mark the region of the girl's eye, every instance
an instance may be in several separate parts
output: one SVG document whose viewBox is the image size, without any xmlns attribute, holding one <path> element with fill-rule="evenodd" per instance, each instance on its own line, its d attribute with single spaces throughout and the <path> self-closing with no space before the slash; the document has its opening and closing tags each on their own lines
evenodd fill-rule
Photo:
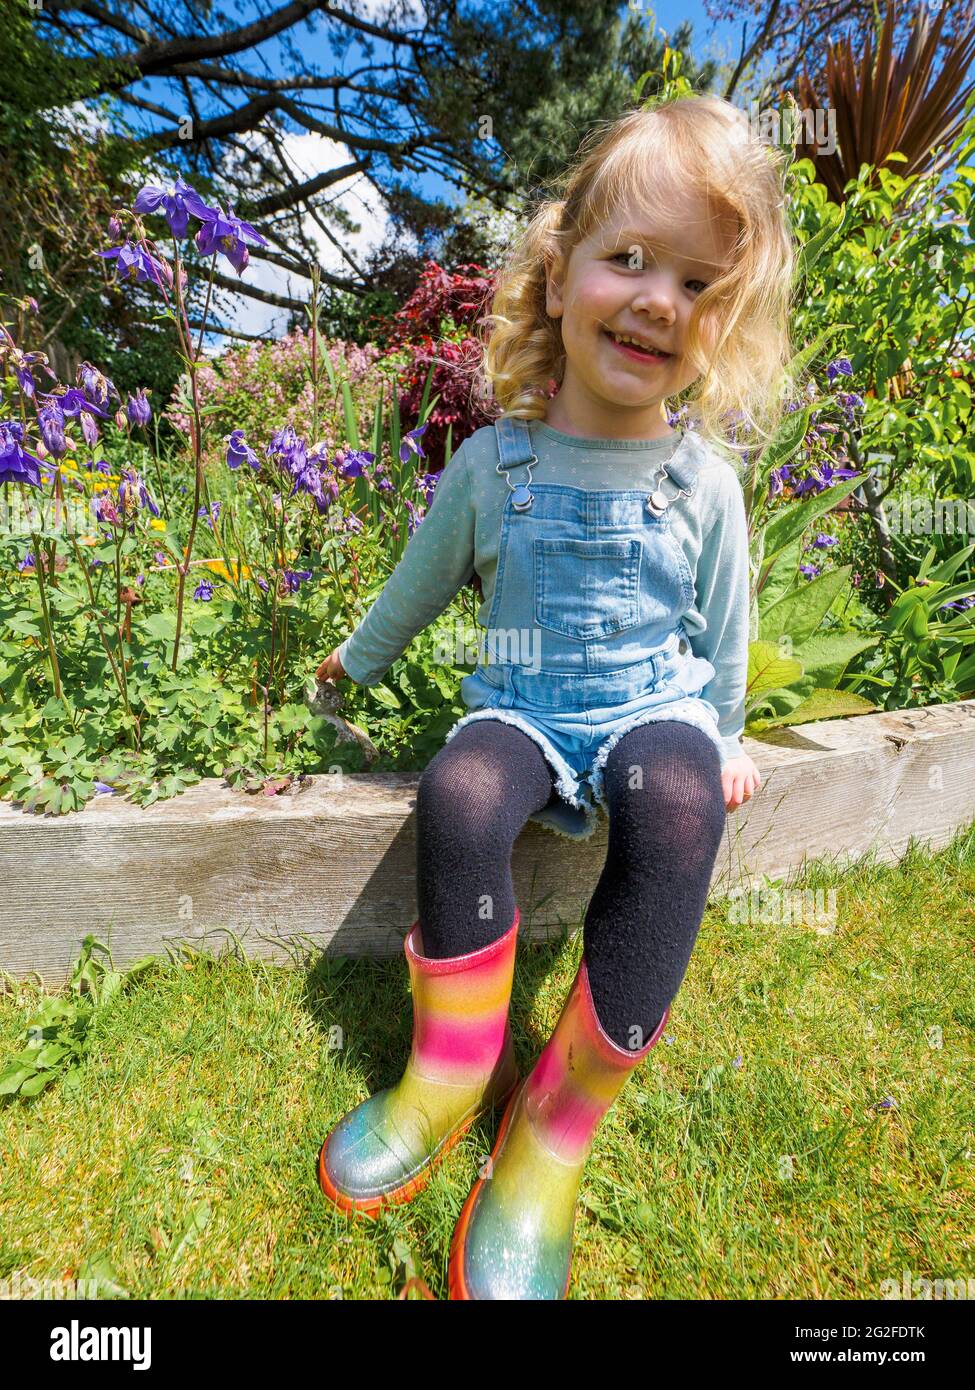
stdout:
<svg viewBox="0 0 975 1390">
<path fill-rule="evenodd" d="M 625 250 L 613 254 L 609 258 L 611 262 L 625 261 L 630 269 L 643 269 L 635 253 Z M 693 280 L 686 282 L 689 285 L 696 285 L 700 286 L 699 293 L 708 287 L 708 283 L 700 280 Z"/>
</svg>

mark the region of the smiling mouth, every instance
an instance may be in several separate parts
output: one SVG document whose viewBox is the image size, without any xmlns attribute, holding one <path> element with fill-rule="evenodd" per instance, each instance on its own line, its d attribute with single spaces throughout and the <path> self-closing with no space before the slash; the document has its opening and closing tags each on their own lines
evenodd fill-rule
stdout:
<svg viewBox="0 0 975 1390">
<path fill-rule="evenodd" d="M 602 331 L 617 349 L 636 359 L 641 359 L 649 363 L 660 363 L 671 360 L 672 354 L 645 348 L 630 340 L 624 341 L 611 331 L 603 329 Z"/>
</svg>

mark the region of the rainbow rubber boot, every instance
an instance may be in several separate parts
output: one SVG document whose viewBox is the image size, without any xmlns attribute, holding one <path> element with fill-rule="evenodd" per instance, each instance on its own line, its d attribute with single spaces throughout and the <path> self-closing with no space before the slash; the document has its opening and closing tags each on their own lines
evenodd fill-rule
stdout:
<svg viewBox="0 0 975 1390">
<path fill-rule="evenodd" d="M 404 941 L 413 997 L 413 1035 L 411 1052 L 401 1081 L 362 1102 L 339 1121 L 323 1143 L 319 1160 L 319 1181 L 325 1195 L 343 1211 L 376 1216 L 383 1207 L 412 1200 L 425 1186 L 435 1165 L 482 1113 L 505 1102 L 519 1081 L 508 1017 L 520 915 L 516 908 L 513 925 L 501 938 L 476 952 L 454 958 L 432 959 L 421 956 L 422 938 L 418 919 Z"/>
<path fill-rule="evenodd" d="M 575 1211 L 581 1178 L 597 1128 L 629 1075 L 660 1038 L 669 1016 L 668 1006 L 649 1041 L 639 1052 L 622 1049 L 605 1033 L 596 1016 L 589 984 L 585 955 L 555 1029 L 532 1071 L 509 1101 L 485 1175 L 476 1180 L 460 1214 L 451 1243 L 448 1280 L 450 1299 L 565 1299 L 569 1288 Z"/>
</svg>

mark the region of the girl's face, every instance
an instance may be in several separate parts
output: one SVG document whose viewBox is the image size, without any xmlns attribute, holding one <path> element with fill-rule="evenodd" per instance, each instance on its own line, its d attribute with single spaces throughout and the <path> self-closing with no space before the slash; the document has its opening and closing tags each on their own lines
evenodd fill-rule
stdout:
<svg viewBox="0 0 975 1390">
<path fill-rule="evenodd" d="M 566 362 L 562 385 L 545 418 L 555 428 L 584 437 L 657 439 L 671 434 L 662 402 L 692 384 L 697 375 L 683 357 L 691 311 L 699 294 L 730 264 L 737 230 L 733 218 L 716 218 L 700 196 L 681 192 L 679 201 L 667 198 L 668 215 L 655 217 L 652 224 L 628 208 L 572 249 L 566 269 L 559 264 L 548 267 L 546 305 L 550 317 L 561 317 Z M 617 342 L 618 336 L 636 338 L 641 345 L 668 354 L 663 358 Z"/>
</svg>

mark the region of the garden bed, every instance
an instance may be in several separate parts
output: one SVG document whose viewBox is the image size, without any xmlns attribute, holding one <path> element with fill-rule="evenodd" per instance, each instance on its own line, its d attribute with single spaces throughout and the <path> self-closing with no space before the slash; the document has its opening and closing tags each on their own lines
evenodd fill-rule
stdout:
<svg viewBox="0 0 975 1390">
<path fill-rule="evenodd" d="M 0 968 L 17 979 L 37 971 L 49 984 L 61 984 L 86 932 L 110 944 L 117 967 L 184 943 L 217 954 L 236 937 L 246 955 L 281 960 L 327 948 L 329 955 L 396 955 L 415 916 L 415 797 L 418 774 L 316 775 L 294 796 L 247 795 L 211 778 L 144 810 L 112 795 L 102 795 L 67 817 L 30 815 L 0 802 L 0 841 L 7 882 L 17 886 L 0 905 Z M 745 749 L 761 769 L 763 784 L 751 802 L 728 818 L 726 838 L 715 867 L 711 891 L 720 897 L 770 878 L 786 878 L 809 858 L 835 856 L 851 860 L 873 850 L 880 860 L 898 860 L 912 839 L 936 849 L 975 818 L 975 699 L 948 704 L 810 723 L 745 740 Z M 526 935 L 543 940 L 580 921 L 606 858 L 606 821 L 589 841 L 572 841 L 530 822 L 514 846 L 513 874 Z"/>
</svg>

